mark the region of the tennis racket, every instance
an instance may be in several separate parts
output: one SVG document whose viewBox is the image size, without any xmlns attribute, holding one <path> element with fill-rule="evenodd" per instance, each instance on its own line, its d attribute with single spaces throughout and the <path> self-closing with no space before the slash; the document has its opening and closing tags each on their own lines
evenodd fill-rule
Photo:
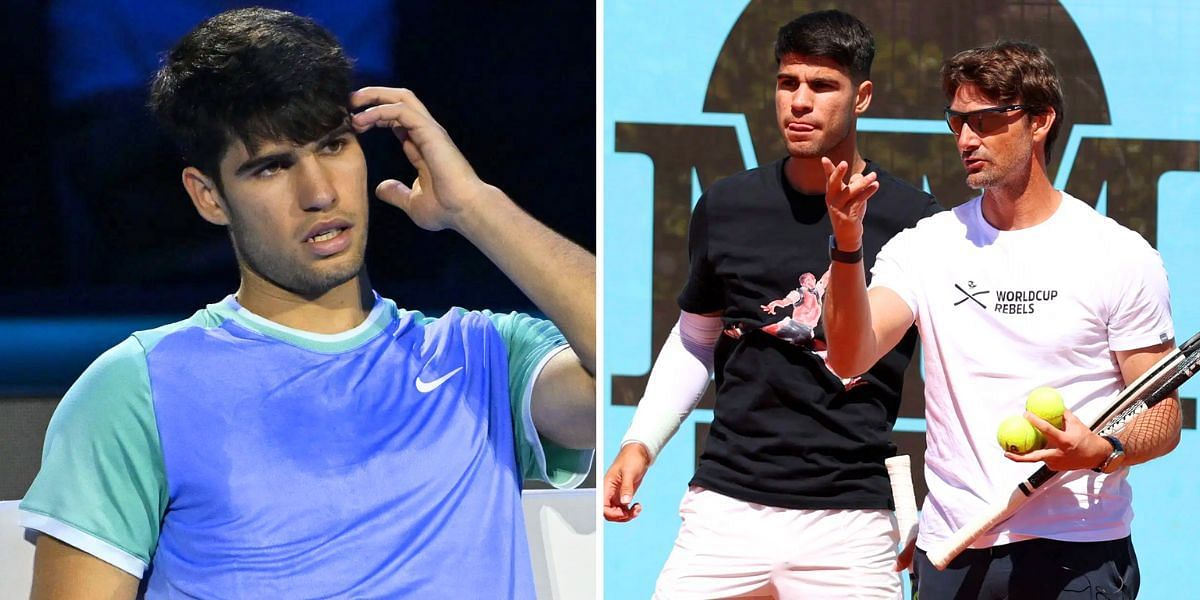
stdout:
<svg viewBox="0 0 1200 600">
<path fill-rule="evenodd" d="M 1111 435 L 1122 430 L 1134 417 L 1160 402 L 1196 373 L 1200 368 L 1200 333 L 1197 333 L 1150 368 L 1115 397 L 1108 409 L 1091 424 L 1091 430 L 1101 435 Z M 927 556 L 936 568 L 943 571 L 950 562 L 984 533 L 1008 519 L 1041 488 L 1056 477 L 1059 473 L 1043 465 L 1027 479 L 1019 483 L 1006 500 L 990 505 L 989 509 L 928 552 Z"/>
</svg>

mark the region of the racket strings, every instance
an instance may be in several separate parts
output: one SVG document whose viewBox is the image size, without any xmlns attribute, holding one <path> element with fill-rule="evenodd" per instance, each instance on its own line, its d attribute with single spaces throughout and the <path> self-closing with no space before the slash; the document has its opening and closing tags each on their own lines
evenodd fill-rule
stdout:
<svg viewBox="0 0 1200 600">
<path fill-rule="evenodd" d="M 1145 395 L 1143 399 L 1122 410 L 1097 432 L 1102 435 L 1114 435 L 1118 432 L 1126 453 L 1141 463 L 1165 454 L 1177 446 L 1182 419 L 1182 410 L 1177 396 L 1171 393 L 1200 369 L 1200 348 L 1196 348 L 1197 333 L 1174 359 L 1168 362 L 1169 369 L 1160 369 L 1169 373 L 1163 382 L 1153 385 L 1154 391 Z"/>
<path fill-rule="evenodd" d="M 1137 462 L 1143 462 L 1167 453 L 1176 445 L 1182 421 L 1182 410 L 1176 397 L 1169 397 L 1152 407 L 1141 412 L 1128 422 L 1119 436 L 1128 456 L 1136 458 Z"/>
</svg>

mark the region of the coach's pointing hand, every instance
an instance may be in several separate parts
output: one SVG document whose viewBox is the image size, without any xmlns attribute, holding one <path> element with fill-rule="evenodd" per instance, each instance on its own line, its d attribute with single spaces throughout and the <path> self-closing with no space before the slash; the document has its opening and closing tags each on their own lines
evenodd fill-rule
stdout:
<svg viewBox="0 0 1200 600">
<path fill-rule="evenodd" d="M 370 107 L 352 116 L 353 128 L 360 133 L 375 127 L 390 127 L 402 144 L 404 153 L 419 173 L 411 187 L 392 179 L 382 181 L 376 189 L 376 195 L 382 200 L 403 209 L 418 226 L 433 231 L 449 228 L 460 230 L 461 221 L 476 205 L 486 202 L 486 197 L 499 191 L 481 180 L 447 134 L 412 91 L 403 88 L 365 87 L 353 93 L 349 101 L 353 108 Z"/>
</svg>

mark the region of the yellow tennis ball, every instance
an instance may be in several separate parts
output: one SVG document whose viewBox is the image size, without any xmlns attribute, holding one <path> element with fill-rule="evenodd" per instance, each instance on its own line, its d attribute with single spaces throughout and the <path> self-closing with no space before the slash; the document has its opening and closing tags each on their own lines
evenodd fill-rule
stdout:
<svg viewBox="0 0 1200 600">
<path fill-rule="evenodd" d="M 1051 387 L 1039 387 L 1029 393 L 1026 403 L 1026 410 L 1038 416 L 1062 431 L 1065 425 L 1063 415 L 1065 407 L 1061 394 L 1055 389 Z"/>
<path fill-rule="evenodd" d="M 1042 449 L 1045 445 L 1045 440 L 1042 434 L 1022 416 L 1016 415 L 1007 418 L 1000 424 L 997 435 L 997 439 L 1000 445 L 1004 450 L 1017 454 L 1024 454 L 1035 450 Z"/>
</svg>

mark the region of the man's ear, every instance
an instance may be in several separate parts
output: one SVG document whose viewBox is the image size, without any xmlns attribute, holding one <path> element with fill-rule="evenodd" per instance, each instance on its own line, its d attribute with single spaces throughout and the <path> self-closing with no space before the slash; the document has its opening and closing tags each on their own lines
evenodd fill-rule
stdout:
<svg viewBox="0 0 1200 600">
<path fill-rule="evenodd" d="M 865 80 L 857 86 L 855 102 L 855 112 L 856 116 L 862 116 L 866 111 L 870 104 L 873 97 L 873 83 L 869 80 Z"/>
<path fill-rule="evenodd" d="M 1052 107 L 1048 107 L 1043 113 L 1031 116 L 1033 138 L 1035 142 L 1044 142 L 1048 135 L 1050 130 L 1057 119 L 1056 111 Z"/>
<path fill-rule="evenodd" d="M 184 169 L 182 173 L 182 182 L 196 209 L 202 218 L 211 223 L 218 225 L 229 225 L 229 218 L 221 194 L 213 180 L 198 169 L 190 166 Z"/>
</svg>

